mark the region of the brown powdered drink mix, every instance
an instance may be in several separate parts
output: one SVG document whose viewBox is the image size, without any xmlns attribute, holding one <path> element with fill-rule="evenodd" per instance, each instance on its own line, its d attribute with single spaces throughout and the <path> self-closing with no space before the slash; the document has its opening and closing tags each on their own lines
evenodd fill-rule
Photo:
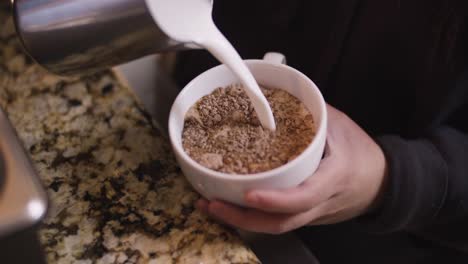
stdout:
<svg viewBox="0 0 468 264">
<path fill-rule="evenodd" d="M 241 85 L 235 85 L 224 88 L 218 88 L 212 93 L 200 99 L 186 114 L 182 140 L 183 146 L 186 152 L 190 157 L 203 166 L 221 172 L 233 174 L 251 174 L 271 170 L 287 163 L 302 153 L 311 142 L 315 135 L 316 129 L 313 118 L 303 103 L 286 91 L 278 89 L 261 88 L 271 106 L 275 119 L 277 128 L 274 133 L 262 127 L 251 104 Z"/>
</svg>

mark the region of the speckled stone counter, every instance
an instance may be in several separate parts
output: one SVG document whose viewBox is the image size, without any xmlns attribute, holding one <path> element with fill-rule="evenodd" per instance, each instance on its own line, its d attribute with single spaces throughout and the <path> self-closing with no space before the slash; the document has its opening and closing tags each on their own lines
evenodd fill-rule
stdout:
<svg viewBox="0 0 468 264">
<path fill-rule="evenodd" d="M 11 21 L 0 9 L 0 105 L 5 109 L 27 150 L 50 197 L 51 207 L 47 218 L 42 225 L 40 235 L 49 263 L 258 263 L 257 257 L 230 231 L 209 220 L 194 209 L 193 204 L 198 197 L 185 180 L 175 162 L 167 139 L 160 134 L 158 128 L 128 89 L 118 82 L 110 71 L 84 78 L 62 79 L 48 74 L 30 61 L 21 51 L 15 37 Z"/>
</svg>

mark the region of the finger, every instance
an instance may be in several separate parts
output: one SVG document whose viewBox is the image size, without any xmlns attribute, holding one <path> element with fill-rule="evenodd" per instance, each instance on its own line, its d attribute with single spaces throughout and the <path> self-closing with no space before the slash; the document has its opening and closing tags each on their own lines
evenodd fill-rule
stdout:
<svg viewBox="0 0 468 264">
<path fill-rule="evenodd" d="M 210 202 L 209 201 L 204 199 L 201 199 L 197 201 L 195 205 L 198 210 L 204 214 L 208 215 L 212 218 L 222 223 L 232 227 L 233 228 L 235 228 L 236 227 L 226 222 L 222 219 L 217 217 L 217 216 L 210 213 L 209 210 L 209 206 Z"/>
<path fill-rule="evenodd" d="M 332 157 L 328 157 L 322 161 L 322 162 L 314 175 L 309 178 L 302 184 L 297 187 L 285 190 L 253 190 L 246 193 L 245 200 L 246 204 L 250 207 L 258 209 L 263 211 L 277 213 L 299 213 L 307 211 L 321 203 L 325 202 L 337 192 L 336 183 L 341 175 L 337 166 L 332 166 L 334 163 Z"/>
<path fill-rule="evenodd" d="M 310 222 L 307 224 L 312 226 L 319 225 L 325 225 L 334 224 L 348 220 L 354 216 L 353 211 L 354 211 L 352 207 L 348 207 L 347 202 L 348 199 L 343 196 L 337 195 L 332 198 L 328 201 L 320 205 L 321 209 L 320 209 L 318 214 L 314 215 L 311 215 Z"/>
<path fill-rule="evenodd" d="M 197 209 L 203 213 L 207 214 L 208 213 L 208 209 L 209 203 L 208 201 L 204 199 L 201 199 L 197 201 L 195 205 Z"/>
<path fill-rule="evenodd" d="M 344 113 L 332 106 L 331 105 L 327 104 L 327 108 L 328 120 L 330 124 L 334 124 L 336 120 L 338 120 L 344 117 L 345 115 Z"/>
<path fill-rule="evenodd" d="M 278 234 L 290 231 L 308 223 L 307 214 L 290 215 L 282 214 L 276 214 L 266 213 L 258 210 L 241 208 L 230 204 L 216 201 L 209 204 L 209 214 L 229 225 L 235 226 L 241 229 L 248 231 L 260 233 Z"/>
</svg>

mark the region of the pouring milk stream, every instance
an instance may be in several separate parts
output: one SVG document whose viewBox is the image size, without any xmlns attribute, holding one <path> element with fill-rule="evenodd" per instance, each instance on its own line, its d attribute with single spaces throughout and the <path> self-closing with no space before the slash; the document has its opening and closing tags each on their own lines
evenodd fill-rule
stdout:
<svg viewBox="0 0 468 264">
<path fill-rule="evenodd" d="M 178 41 L 185 42 L 191 42 L 206 49 L 221 62 L 225 64 L 229 69 L 235 73 L 245 87 L 245 91 L 250 99 L 260 121 L 262 126 L 274 132 L 276 127 L 273 115 L 269 105 L 252 74 L 243 61 L 235 49 L 219 30 L 214 23 L 212 16 L 213 3 L 212 0 L 146 0 L 148 6 L 151 14 L 158 25 L 168 36 Z"/>
</svg>

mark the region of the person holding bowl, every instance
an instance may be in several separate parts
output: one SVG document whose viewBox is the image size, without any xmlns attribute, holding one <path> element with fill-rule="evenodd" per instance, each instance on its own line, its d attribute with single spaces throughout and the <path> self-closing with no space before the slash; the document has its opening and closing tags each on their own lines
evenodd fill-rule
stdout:
<svg viewBox="0 0 468 264">
<path fill-rule="evenodd" d="M 367 0 L 293 1 L 260 0 L 256 1 L 219 1 L 214 4 L 214 20 L 244 58 L 258 58 L 268 51 L 277 51 L 287 55 L 288 64 L 302 72 L 316 83 L 328 104 L 327 144 L 324 157 L 314 175 L 297 187 L 283 190 L 251 190 L 245 194 L 244 202 L 248 207 L 240 207 L 221 201 L 198 201 L 198 208 L 220 221 L 249 231 L 277 234 L 295 230 L 322 263 L 467 263 L 468 259 L 468 9 L 466 1 L 448 0 L 375 1 Z M 178 54 L 174 79 L 182 86 L 202 72 L 216 65 L 217 61 L 204 51 L 189 51 Z"/>
</svg>

